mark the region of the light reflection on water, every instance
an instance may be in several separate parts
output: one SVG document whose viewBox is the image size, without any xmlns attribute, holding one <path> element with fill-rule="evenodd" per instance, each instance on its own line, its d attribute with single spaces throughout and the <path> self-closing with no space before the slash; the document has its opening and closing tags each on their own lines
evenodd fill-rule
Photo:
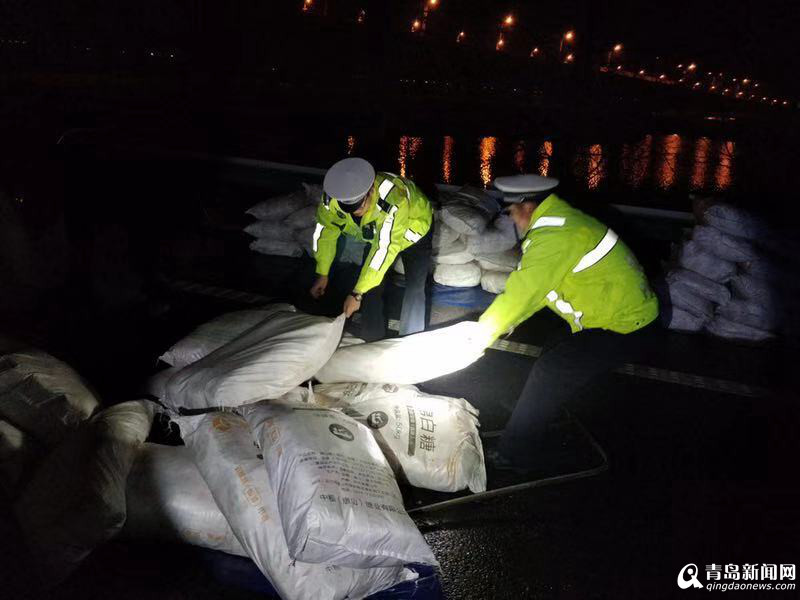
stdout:
<svg viewBox="0 0 800 600">
<path fill-rule="evenodd" d="M 480 158 L 480 176 L 484 186 L 487 188 L 493 179 L 493 163 L 497 150 L 497 137 L 485 137 L 481 139 L 479 148 Z"/>
<path fill-rule="evenodd" d="M 468 139 L 446 136 L 431 138 L 404 135 L 399 137 L 396 154 L 399 175 L 413 178 L 425 174 L 437 181 L 453 184 L 478 183 L 488 187 L 496 176 L 512 173 L 532 172 L 569 181 L 573 188 L 594 191 L 613 189 L 677 191 L 726 191 L 734 182 L 736 146 L 732 141 L 712 140 L 707 137 L 692 139 L 677 134 L 663 135 L 648 134 L 637 140 L 615 143 L 592 143 L 575 146 L 560 141 L 557 153 L 552 141 L 517 139 L 504 144 L 500 138 L 492 136 Z M 350 155 L 356 150 L 356 137 L 347 136 L 345 150 Z M 460 149 L 456 159 L 456 146 Z"/>
</svg>

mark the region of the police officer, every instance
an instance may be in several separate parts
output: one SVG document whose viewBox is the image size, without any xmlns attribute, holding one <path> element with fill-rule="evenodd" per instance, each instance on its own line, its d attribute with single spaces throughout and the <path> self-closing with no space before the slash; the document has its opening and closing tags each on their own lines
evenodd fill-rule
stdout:
<svg viewBox="0 0 800 600">
<path fill-rule="evenodd" d="M 385 321 L 382 298 L 385 274 L 398 256 L 402 254 L 405 277 L 405 289 L 400 321 L 400 336 L 425 330 L 426 284 L 431 262 L 431 232 L 433 213 L 429 200 L 412 181 L 389 173 L 376 172 L 369 162 L 360 158 L 348 158 L 335 163 L 326 173 L 323 184 L 323 200 L 317 211 L 317 224 L 313 238 L 317 278 L 310 291 L 313 298 L 320 298 L 326 292 L 330 269 L 335 257 L 338 236 L 343 233 L 369 244 L 357 283 L 345 300 L 343 310 L 348 318 L 361 309 L 361 337 L 369 342 L 385 337 Z"/>
<path fill-rule="evenodd" d="M 530 175 L 497 178 L 495 186 L 503 192 L 522 241 L 522 257 L 517 270 L 510 275 L 505 289 L 480 317 L 488 344 L 508 332 L 546 306 L 566 321 L 572 334 L 554 345 L 537 359 L 495 451 L 489 457 L 496 467 L 523 472 L 536 468 L 546 429 L 562 404 L 595 377 L 641 355 L 647 347 L 648 327 L 658 316 L 658 302 L 637 259 L 616 233 L 595 219 L 574 208 L 554 193 L 539 201 L 544 191 L 554 188 L 558 180 Z"/>
</svg>

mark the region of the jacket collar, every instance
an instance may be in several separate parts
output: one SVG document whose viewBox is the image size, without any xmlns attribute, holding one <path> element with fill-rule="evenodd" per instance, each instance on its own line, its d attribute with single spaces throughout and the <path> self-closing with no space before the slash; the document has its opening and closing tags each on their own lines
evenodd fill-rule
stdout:
<svg viewBox="0 0 800 600">
<path fill-rule="evenodd" d="M 557 204 L 560 200 L 556 194 L 551 194 L 539 203 L 537 207 L 532 214 L 530 222 L 522 238 L 529 233 L 534 223 L 542 216 L 543 216 Z"/>
</svg>

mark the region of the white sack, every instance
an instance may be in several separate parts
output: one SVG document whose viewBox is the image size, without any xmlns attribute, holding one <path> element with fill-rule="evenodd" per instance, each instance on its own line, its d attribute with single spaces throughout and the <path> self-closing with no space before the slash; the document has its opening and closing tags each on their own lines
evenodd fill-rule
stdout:
<svg viewBox="0 0 800 600">
<path fill-rule="evenodd" d="M 158 359 L 174 367 L 184 367 L 197 361 L 236 338 L 243 333 L 277 312 L 296 312 L 295 308 L 289 304 L 277 303 L 258 308 L 231 312 L 223 314 L 199 326 L 175 344 Z"/>
<path fill-rule="evenodd" d="M 468 251 L 476 256 L 499 253 L 511 249 L 516 245 L 518 240 L 515 223 L 511 217 L 507 215 L 500 215 L 480 234 L 468 236 L 466 239 Z"/>
<path fill-rule="evenodd" d="M 110 539 L 121 530 L 126 518 L 125 488 L 127 477 L 137 451 L 149 433 L 156 405 L 147 401 L 130 401 L 107 408 L 72 432 L 42 462 L 16 502 L 15 511 L 31 555 L 42 578 L 41 584 L 49 588 L 69 575 L 96 546 Z"/>
<path fill-rule="evenodd" d="M 278 241 L 289 242 L 294 240 L 293 231 L 280 223 L 269 221 L 256 221 L 249 224 L 244 228 L 244 232 L 256 238 L 263 238 L 274 241 Z"/>
<path fill-rule="evenodd" d="M 669 329 L 686 332 L 697 332 L 702 330 L 704 326 L 708 321 L 707 317 L 698 316 L 680 308 L 673 307 L 671 313 L 671 317 L 667 325 Z"/>
<path fill-rule="evenodd" d="M 716 336 L 737 341 L 760 342 L 775 338 L 774 333 L 756 328 L 740 323 L 735 322 L 721 315 L 717 315 L 713 320 L 706 325 L 706 330 L 710 333 Z"/>
<path fill-rule="evenodd" d="M 345 319 L 343 314 L 334 319 L 293 312 L 277 312 L 202 359 L 186 367 L 170 378 L 167 384 L 165 403 L 175 408 L 182 407 L 191 408 L 234 407 L 259 400 L 277 398 L 309 379 L 326 363 L 339 344 Z"/>
<path fill-rule="evenodd" d="M 483 271 L 480 282 L 482 289 L 490 293 L 497 294 L 504 293 L 506 285 L 510 272 L 491 271 Z"/>
<path fill-rule="evenodd" d="M 694 227 L 691 238 L 712 254 L 716 256 L 732 262 L 742 262 L 752 260 L 757 257 L 757 253 L 753 246 L 746 240 L 729 235 L 711 226 L 703 226 L 699 225 Z"/>
<path fill-rule="evenodd" d="M 277 498 L 247 424 L 240 416 L 218 412 L 177 419 L 184 441 L 215 500 L 237 538 L 249 556 L 284 600 L 343 600 L 347 598 L 362 598 L 415 577 L 414 573 L 401 567 L 370 569 L 354 569 L 323 564 L 312 564 L 294 560 L 290 555 L 283 529 Z"/>
<path fill-rule="evenodd" d="M 426 394 L 409 385 L 351 383 L 353 384 L 322 384 L 314 387 L 314 393 L 338 400 L 345 413 L 367 425 L 396 474 L 413 486 L 445 492 L 456 492 L 467 488 L 476 493 L 486 491 L 486 474 L 482 445 L 479 435 L 478 411 L 464 399 Z"/>
<path fill-rule="evenodd" d="M 328 563 L 356 568 L 399 566 L 408 563 L 436 564 L 436 560 L 416 526 L 405 510 L 401 493 L 392 470 L 368 428 L 338 410 L 262 403 L 243 408 L 244 415 L 263 452 L 264 462 L 278 500 L 279 513 L 291 557 L 305 562 Z"/>
<path fill-rule="evenodd" d="M 180 367 L 170 367 L 166 369 L 163 369 L 146 380 L 143 391 L 147 394 L 161 400 L 166 397 L 166 387 L 167 383 L 172 376 L 180 370 Z"/>
<path fill-rule="evenodd" d="M 705 223 L 727 234 L 752 240 L 765 240 L 771 236 L 771 229 L 765 222 L 746 211 L 720 202 L 707 208 L 703 216 Z"/>
<path fill-rule="evenodd" d="M 410 335 L 340 348 L 316 375 L 316 379 L 323 383 L 349 382 L 415 384 L 446 375 L 465 368 L 480 358 L 483 354 L 485 337 L 483 328 L 477 322 L 462 322 L 451 326 Z"/>
<path fill-rule="evenodd" d="M 303 251 L 301 247 L 296 241 L 292 240 L 287 241 L 273 240 L 265 238 L 259 238 L 252 241 L 249 246 L 250 249 L 261 254 L 277 256 L 283 256 L 297 258 L 303 256 Z"/>
<path fill-rule="evenodd" d="M 67 433 L 93 414 L 99 406 L 99 401 L 77 373 L 65 363 L 42 351 L 28 350 L 0 356 L 0 417 L 46 445 L 51 446 L 59 442 Z"/>
<path fill-rule="evenodd" d="M 43 454 L 43 448 L 28 435 L 10 423 L 0 419 L 0 491 L 9 501 L 17 496 L 20 486 L 32 471 L 34 466 Z"/>
<path fill-rule="evenodd" d="M 443 192 L 439 194 L 439 199 L 442 205 L 440 212 L 442 221 L 460 234 L 473 235 L 483 232 L 492 218 L 499 212 L 499 204 L 482 190 L 469 186 L 465 186 L 456 192 Z"/>
<path fill-rule="evenodd" d="M 474 259 L 473 255 L 467 251 L 465 241 L 461 239 L 457 239 L 453 244 L 433 251 L 432 258 L 433 262 L 439 264 L 454 264 L 458 265 L 470 262 Z"/>
<path fill-rule="evenodd" d="M 694 294 L 720 305 L 724 305 L 730 300 L 731 296 L 730 292 L 727 287 L 695 272 L 684 269 L 677 269 L 670 272 L 666 277 L 666 281 L 669 286 L 679 283 L 690 289 Z"/>
<path fill-rule="evenodd" d="M 699 295 L 690 287 L 681 281 L 673 282 L 668 282 L 668 287 L 670 302 L 672 306 L 688 312 L 696 316 L 704 318 L 705 323 L 714 316 L 714 303 L 706 298 Z"/>
<path fill-rule="evenodd" d="M 401 275 L 405 275 L 404 265 L 403 264 L 402 259 L 399 255 L 393 264 L 393 268 L 395 272 Z"/>
<path fill-rule="evenodd" d="M 772 285 L 768 280 L 756 277 L 747 273 L 739 273 L 729 282 L 735 297 L 750 300 L 768 306 L 776 306 L 778 299 L 778 295 Z"/>
<path fill-rule="evenodd" d="M 305 229 L 316 225 L 316 219 L 317 205 L 312 205 L 303 208 L 287 216 L 284 221 L 285 226 L 295 230 Z"/>
<path fill-rule="evenodd" d="M 298 242 L 307 255 L 313 258 L 314 257 L 313 244 L 313 237 L 316 229 L 316 225 L 312 225 L 309 227 L 299 229 L 292 232 L 295 240 Z"/>
<path fill-rule="evenodd" d="M 754 328 L 768 331 L 776 329 L 780 321 L 780 316 L 775 306 L 765 305 L 748 300 L 737 299 L 733 299 L 718 310 L 719 314 L 728 319 L 734 322 L 750 326 Z"/>
<path fill-rule="evenodd" d="M 127 506 L 127 517 L 121 537 L 129 539 L 184 543 L 241 556 L 248 555 L 234 535 L 225 517 L 217 506 L 211 493 L 193 460 L 191 452 L 184 446 L 170 446 L 146 443 L 139 450 L 127 480 L 126 496 Z"/>
<path fill-rule="evenodd" d="M 440 210 L 434 213 L 434 227 L 432 239 L 432 245 L 434 249 L 447 248 L 457 240 L 460 234 L 445 223 L 442 219 Z"/>
<path fill-rule="evenodd" d="M 308 197 L 307 189 L 301 189 L 291 193 L 267 199 L 256 204 L 245 212 L 260 220 L 271 221 L 276 223 L 281 221 L 291 214 L 314 202 L 318 202 L 320 198 L 313 200 Z"/>
<path fill-rule="evenodd" d="M 697 242 L 693 240 L 689 240 L 683 244 L 680 250 L 678 258 L 678 264 L 682 267 L 699 274 L 718 283 L 724 283 L 731 279 L 736 273 L 736 264 L 712 254 Z"/>
<path fill-rule="evenodd" d="M 466 264 L 440 264 L 435 266 L 433 273 L 433 277 L 434 281 L 442 285 L 453 287 L 473 287 L 479 285 L 481 281 L 481 269 L 476 262 L 471 262 Z"/>
<path fill-rule="evenodd" d="M 501 271 L 509 273 L 517 269 L 522 256 L 521 251 L 517 248 L 513 248 L 500 253 L 475 256 L 479 265 L 483 270 L 494 271 Z"/>
</svg>

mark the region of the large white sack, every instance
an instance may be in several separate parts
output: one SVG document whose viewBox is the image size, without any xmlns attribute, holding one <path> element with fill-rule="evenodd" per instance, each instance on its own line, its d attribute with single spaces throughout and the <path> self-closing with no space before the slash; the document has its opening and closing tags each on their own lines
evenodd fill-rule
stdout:
<svg viewBox="0 0 800 600">
<path fill-rule="evenodd" d="M 758 255 L 753 246 L 746 240 L 729 235 L 713 227 L 699 225 L 694 227 L 692 235 L 692 239 L 698 243 L 704 248 L 714 255 L 732 262 L 742 262 L 755 259 Z"/>
<path fill-rule="evenodd" d="M 710 320 L 714 314 L 714 303 L 706 298 L 699 295 L 690 287 L 680 281 L 668 281 L 667 284 L 669 294 L 670 302 L 672 306 L 686 311 L 696 316 L 701 317 L 706 321 Z"/>
<path fill-rule="evenodd" d="M 169 367 L 160 371 L 147 379 L 145 382 L 143 392 L 160 400 L 166 397 L 166 389 L 167 383 L 172 376 L 179 371 L 181 367 Z"/>
<path fill-rule="evenodd" d="M 244 415 L 255 438 L 261 446 L 265 465 L 278 500 L 279 513 L 291 556 L 300 561 L 363 568 L 398 566 L 409 563 L 436 564 L 436 560 L 416 526 L 405 510 L 401 493 L 392 470 L 368 428 L 339 410 L 261 403 L 242 408 Z"/>
<path fill-rule="evenodd" d="M 310 225 L 312 226 L 292 231 L 294 238 L 299 244 L 308 256 L 312 257 L 314 256 L 313 245 L 313 237 L 316 229 L 316 225 Z"/>
<path fill-rule="evenodd" d="M 314 393 L 338 400 L 345 413 L 357 419 L 369 428 L 395 472 L 412 486 L 447 492 L 459 491 L 467 488 L 476 493 L 486 491 L 486 474 L 482 445 L 479 435 L 478 411 L 464 399 L 426 394 L 414 386 L 407 385 L 351 383 L 347 384 L 322 384 L 314 387 Z"/>
<path fill-rule="evenodd" d="M 316 225 L 316 219 L 317 205 L 312 205 L 303 208 L 287 216 L 284 221 L 285 226 L 293 230 L 298 230 L 308 228 Z"/>
<path fill-rule="evenodd" d="M 468 236 L 466 239 L 468 251 L 476 256 L 499 253 L 511 249 L 516 245 L 518 240 L 515 223 L 511 217 L 507 215 L 500 215 L 480 234 Z"/>
<path fill-rule="evenodd" d="M 250 249 L 261 254 L 276 256 L 283 256 L 297 258 L 303 256 L 303 251 L 299 243 L 293 240 L 286 241 L 267 239 L 269 238 L 259 238 L 252 241 L 249 246 Z"/>
<path fill-rule="evenodd" d="M 753 301 L 741 299 L 733 299 L 719 309 L 718 313 L 724 317 L 734 322 L 750 326 L 757 329 L 770 331 L 775 329 L 779 326 L 780 320 L 780 315 L 777 309 L 774 305 L 765 305 Z"/>
<path fill-rule="evenodd" d="M 500 253 L 475 256 L 479 265 L 483 270 L 494 271 L 501 271 L 509 273 L 517 269 L 522 256 L 521 251 L 517 248 L 513 248 Z"/>
<path fill-rule="evenodd" d="M 665 325 L 670 329 L 685 332 L 696 332 L 701 331 L 709 319 L 706 317 L 698 316 L 687 311 L 677 307 L 672 307 L 671 316 L 669 322 Z"/>
<path fill-rule="evenodd" d="M 165 403 L 173 407 L 197 408 L 234 407 L 259 400 L 277 398 L 312 377 L 329 359 L 341 340 L 345 318 L 343 314 L 334 319 L 293 312 L 276 312 L 204 358 L 184 368 L 167 381 Z"/>
<path fill-rule="evenodd" d="M 473 287 L 479 285 L 481 280 L 481 267 L 475 262 L 471 262 L 466 264 L 439 264 L 434 267 L 433 276 L 434 281 L 442 285 L 453 287 Z"/>
<path fill-rule="evenodd" d="M 432 239 L 432 245 L 434 249 L 447 248 L 459 238 L 460 234 L 449 226 L 442 220 L 440 211 L 436 211 L 434 214 L 434 222 L 435 220 Z"/>
<path fill-rule="evenodd" d="M 730 301 L 731 295 L 727 287 L 693 271 L 685 269 L 676 269 L 667 274 L 666 281 L 669 286 L 679 283 L 690 289 L 694 294 L 720 305 L 723 305 Z"/>
<path fill-rule="evenodd" d="M 706 325 L 706 330 L 713 335 L 727 339 L 738 341 L 757 342 L 761 342 L 769 340 L 776 336 L 771 332 L 752 327 L 745 324 L 735 322 L 721 315 L 718 315 Z"/>
<path fill-rule="evenodd" d="M 314 378 L 323 383 L 354 382 L 408 384 L 415 384 L 449 374 L 467 367 L 483 355 L 485 336 L 483 328 L 477 323 L 468 321 L 435 330 L 339 348 Z"/>
<path fill-rule="evenodd" d="M 482 190 L 469 186 L 465 186 L 455 192 L 443 192 L 439 194 L 439 199 L 442 205 L 440 212 L 441 218 L 444 223 L 459 233 L 466 235 L 475 235 L 485 230 L 489 222 L 499 211 L 499 204 Z"/>
<path fill-rule="evenodd" d="M 67 433 L 93 414 L 99 408 L 99 401 L 77 373 L 65 363 L 42 351 L 29 350 L 3 355 L 0 359 L 0 417 L 46 445 L 51 446 L 59 442 Z"/>
<path fill-rule="evenodd" d="M 773 306 L 777 304 L 779 296 L 773 286 L 768 280 L 753 276 L 745 272 L 741 272 L 730 281 L 730 285 L 736 298 L 751 300 L 764 305 Z"/>
<path fill-rule="evenodd" d="M 184 543 L 241 556 L 248 555 L 234 535 L 225 517 L 217 506 L 210 491 L 193 460 L 190 450 L 184 446 L 170 446 L 146 443 L 139 450 L 127 480 L 126 496 L 127 508 L 127 517 L 121 537 L 130 539 Z"/>
<path fill-rule="evenodd" d="M 510 272 L 491 271 L 483 271 L 480 282 L 482 289 L 490 293 L 497 294 L 504 293 L 506 285 Z"/>
<path fill-rule="evenodd" d="M 698 241 L 690 240 L 684 243 L 679 252 L 678 259 L 678 264 L 684 268 L 699 274 L 718 283 L 724 283 L 730 280 L 736 274 L 736 264 L 732 262 L 719 257 L 711 253 L 697 242 Z"/>
<path fill-rule="evenodd" d="M 704 211 L 703 218 L 705 223 L 727 234 L 756 241 L 768 239 L 772 233 L 771 228 L 762 220 L 756 217 L 747 211 L 724 203 L 719 203 L 711 206 Z"/>
<path fill-rule="evenodd" d="M 177 419 L 184 441 L 215 500 L 237 538 L 249 556 L 284 600 L 339 600 L 364 597 L 415 577 L 414 573 L 402 567 L 355 569 L 324 564 L 305 563 L 290 556 L 282 524 L 277 497 L 246 421 L 237 415 L 220 412 Z"/>
<path fill-rule="evenodd" d="M 260 202 L 248 209 L 246 213 L 260 220 L 280 222 L 291 214 L 311 204 L 319 201 L 321 196 L 314 198 L 309 197 L 309 191 L 312 186 L 305 186 L 304 189 L 297 190 L 291 193 L 270 198 Z"/>
<path fill-rule="evenodd" d="M 96 546 L 110 539 L 122 529 L 126 515 L 125 487 L 128 474 L 138 449 L 149 433 L 156 405 L 148 401 L 130 401 L 107 408 L 72 432 L 43 460 L 15 503 L 15 512 L 35 566 L 42 578 L 39 584 L 49 588 L 69 575 Z"/>
<path fill-rule="evenodd" d="M 433 251 L 432 258 L 433 262 L 439 264 L 465 264 L 472 261 L 474 257 L 466 248 L 466 242 L 462 239 L 457 239 L 449 246 L 438 249 Z"/>
<path fill-rule="evenodd" d="M 270 240 L 287 242 L 294 241 L 293 231 L 280 223 L 269 221 L 256 221 L 249 224 L 244 228 L 244 232 L 256 238 L 265 238 Z"/>
<path fill-rule="evenodd" d="M 32 471 L 34 466 L 43 454 L 43 448 L 30 436 L 5 420 L 0 419 L 0 491 L 9 501 L 17 496 L 20 486 Z"/>
<path fill-rule="evenodd" d="M 160 360 L 174 367 L 184 367 L 197 361 L 236 338 L 238 336 L 277 312 L 296 312 L 295 308 L 289 304 L 278 303 L 258 308 L 231 312 L 223 314 L 197 327 L 160 356 Z"/>
</svg>

